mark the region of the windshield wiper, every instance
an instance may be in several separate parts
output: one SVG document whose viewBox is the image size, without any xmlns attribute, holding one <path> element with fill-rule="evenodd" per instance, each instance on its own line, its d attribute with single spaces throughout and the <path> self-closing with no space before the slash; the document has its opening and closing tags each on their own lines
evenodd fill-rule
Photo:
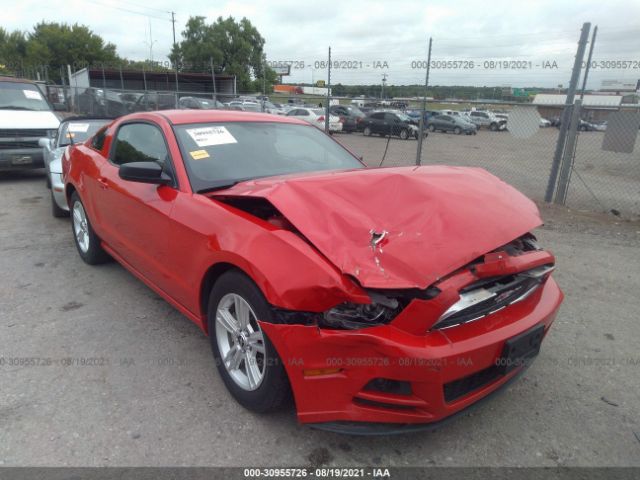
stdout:
<svg viewBox="0 0 640 480">
<path fill-rule="evenodd" d="M 213 184 L 208 187 L 198 190 L 197 193 L 207 193 L 219 190 L 223 190 L 232 187 L 245 180 L 226 180 L 228 181 L 223 181 Z"/>
<path fill-rule="evenodd" d="M 0 109 L 17 110 L 34 111 L 38 111 L 40 110 L 24 107 L 20 106 L 4 105 L 5 106 L 0 106 Z"/>
</svg>

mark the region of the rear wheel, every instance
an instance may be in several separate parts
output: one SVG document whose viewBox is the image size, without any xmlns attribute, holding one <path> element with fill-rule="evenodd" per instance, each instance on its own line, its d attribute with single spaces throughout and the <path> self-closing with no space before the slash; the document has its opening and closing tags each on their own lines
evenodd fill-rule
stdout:
<svg viewBox="0 0 640 480">
<path fill-rule="evenodd" d="M 405 140 L 409 138 L 409 133 L 407 129 L 402 129 L 399 134 L 400 138 L 403 140 Z"/>
<path fill-rule="evenodd" d="M 290 397 L 290 388 L 287 376 L 282 362 L 270 340 L 262 330 L 257 320 L 271 321 L 272 315 L 271 308 L 258 288 L 248 277 L 237 271 L 230 271 L 221 276 L 215 284 L 210 295 L 208 313 L 208 326 L 211 345 L 217 368 L 227 388 L 235 399 L 245 408 L 260 413 L 276 410 L 287 404 Z"/>
<path fill-rule="evenodd" d="M 495 123 L 491 123 L 490 126 L 490 130 L 493 131 L 497 131 L 498 129 L 498 125 Z"/>
<path fill-rule="evenodd" d="M 454 132 L 456 135 L 460 135 L 462 132 L 462 131 L 460 127 L 456 127 L 454 128 Z"/>
<path fill-rule="evenodd" d="M 110 259 L 106 252 L 102 249 L 99 238 L 95 233 L 92 227 L 80 198 L 75 191 L 71 197 L 71 203 L 70 208 L 72 216 L 72 228 L 75 242 L 79 255 L 87 264 L 94 265 L 106 262 Z"/>
<path fill-rule="evenodd" d="M 430 132 L 435 132 L 436 130 L 435 125 L 431 124 L 428 128 Z"/>
<path fill-rule="evenodd" d="M 369 128 L 368 126 L 364 128 L 363 133 L 364 136 L 370 136 L 372 132 L 371 131 L 370 126 Z"/>
</svg>

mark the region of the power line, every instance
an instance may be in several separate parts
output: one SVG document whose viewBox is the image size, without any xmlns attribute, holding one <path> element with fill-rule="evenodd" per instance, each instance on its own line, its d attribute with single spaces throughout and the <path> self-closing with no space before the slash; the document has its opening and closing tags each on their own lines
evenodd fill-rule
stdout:
<svg viewBox="0 0 640 480">
<path fill-rule="evenodd" d="M 104 3 L 99 2 L 95 0 L 85 0 L 89 3 L 94 3 L 106 7 L 139 15 L 160 20 L 171 22 L 169 18 L 157 16 L 133 10 Z"/>
</svg>

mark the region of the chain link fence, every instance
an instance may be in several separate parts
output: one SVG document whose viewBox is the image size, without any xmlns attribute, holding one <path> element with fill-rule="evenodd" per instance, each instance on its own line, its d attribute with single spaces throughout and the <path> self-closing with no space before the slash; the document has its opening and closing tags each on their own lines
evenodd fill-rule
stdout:
<svg viewBox="0 0 640 480">
<path fill-rule="evenodd" d="M 529 103 L 492 100 L 470 101 L 405 99 L 355 98 L 327 94 L 329 89 L 319 89 L 323 94 L 304 94 L 298 89 L 287 92 L 227 94 L 185 90 L 175 91 L 77 87 L 46 85 L 46 93 L 51 103 L 65 103 L 68 114 L 115 117 L 134 112 L 181 108 L 242 110 L 292 116 L 306 120 L 324 130 L 326 126 L 335 139 L 371 166 L 403 166 L 436 164 L 484 168 L 515 187 L 534 200 L 543 202 L 559 135 L 558 119 L 562 117 L 562 107 L 552 110 Z M 635 143 L 640 123 L 640 107 L 635 104 L 596 111 L 585 109 L 581 111 L 564 203 L 571 208 L 609 212 L 627 217 L 640 215 L 640 147 Z M 424 133 L 421 149 L 419 140 L 421 128 Z"/>
</svg>

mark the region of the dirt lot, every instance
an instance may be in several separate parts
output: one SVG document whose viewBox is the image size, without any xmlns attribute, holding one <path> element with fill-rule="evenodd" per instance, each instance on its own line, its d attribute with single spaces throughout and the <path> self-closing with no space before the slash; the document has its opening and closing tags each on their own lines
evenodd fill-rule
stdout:
<svg viewBox="0 0 640 480">
<path fill-rule="evenodd" d="M 292 411 L 269 416 L 250 414 L 232 400 L 215 371 L 207 338 L 191 323 L 116 263 L 93 268 L 82 263 L 75 250 L 68 221 L 49 216 L 49 193 L 40 174 L 9 175 L 0 175 L 3 202 L 0 211 L 0 465 L 102 466 L 169 465 L 413 465 L 513 466 L 598 465 L 640 466 L 640 370 L 638 302 L 640 287 L 640 224 L 544 207 L 545 226 L 537 232 L 542 243 L 558 256 L 557 280 L 566 292 L 566 301 L 534 365 L 501 395 L 434 432 L 388 438 L 348 437 L 316 431 L 297 424 Z M 433 142 L 436 146 L 459 142 L 471 149 L 481 139 L 448 136 Z M 366 143 L 355 135 L 348 138 L 357 147 Z"/>
<path fill-rule="evenodd" d="M 542 128 L 529 139 L 517 139 L 509 131 L 493 132 L 481 130 L 474 136 L 439 133 L 430 134 L 423 148 L 422 163 L 473 166 L 480 166 L 512 184 L 533 199 L 543 201 L 559 131 L 555 128 Z M 604 132 L 584 132 L 579 134 L 574 166 L 577 172 L 573 174 L 566 204 L 572 208 L 607 212 L 614 208 L 627 217 L 640 218 L 640 141 L 632 154 L 615 153 L 601 150 Z M 378 136 L 366 137 L 359 134 L 338 134 L 334 137 L 371 165 L 379 165 L 384 155 L 387 139 Z M 390 141 L 383 165 L 415 165 L 417 140 L 403 141 L 395 137 Z"/>
</svg>

